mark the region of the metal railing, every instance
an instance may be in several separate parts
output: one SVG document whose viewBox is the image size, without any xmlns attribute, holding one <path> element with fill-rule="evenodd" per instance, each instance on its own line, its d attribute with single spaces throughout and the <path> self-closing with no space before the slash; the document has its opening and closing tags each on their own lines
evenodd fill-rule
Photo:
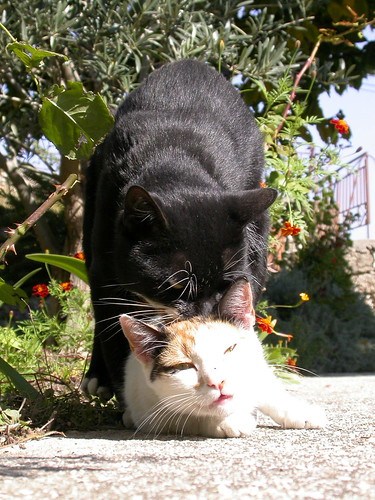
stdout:
<svg viewBox="0 0 375 500">
<path fill-rule="evenodd" d="M 333 187 L 335 200 L 339 208 L 339 221 L 342 222 L 350 217 L 352 218 L 351 228 L 353 229 L 370 225 L 369 194 L 368 159 L 367 152 L 352 160 L 350 171 L 340 179 L 335 182 Z"/>
</svg>

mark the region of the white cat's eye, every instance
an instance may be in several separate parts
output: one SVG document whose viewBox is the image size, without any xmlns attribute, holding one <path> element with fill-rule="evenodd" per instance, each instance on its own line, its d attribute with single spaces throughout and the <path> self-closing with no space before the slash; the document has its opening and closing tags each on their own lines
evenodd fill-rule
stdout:
<svg viewBox="0 0 375 500">
<path fill-rule="evenodd" d="M 173 368 L 173 369 L 177 371 L 181 371 L 195 368 L 195 366 L 193 363 L 185 362 L 187 363 L 182 363 L 174 365 Z"/>
<path fill-rule="evenodd" d="M 233 351 L 237 344 L 233 344 L 233 345 L 227 348 L 224 353 L 225 354 L 229 353 Z"/>
</svg>

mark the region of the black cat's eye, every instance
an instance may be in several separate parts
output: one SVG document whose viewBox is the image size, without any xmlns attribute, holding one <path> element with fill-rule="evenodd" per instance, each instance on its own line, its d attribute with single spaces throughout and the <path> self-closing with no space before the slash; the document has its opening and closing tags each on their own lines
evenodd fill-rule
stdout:
<svg viewBox="0 0 375 500">
<path fill-rule="evenodd" d="M 181 282 L 171 282 L 170 286 L 172 287 L 170 288 L 177 289 L 182 289 L 185 285 Z"/>
<path fill-rule="evenodd" d="M 224 353 L 225 354 L 232 352 L 235 348 L 237 344 L 233 344 L 233 345 L 227 348 Z"/>
</svg>

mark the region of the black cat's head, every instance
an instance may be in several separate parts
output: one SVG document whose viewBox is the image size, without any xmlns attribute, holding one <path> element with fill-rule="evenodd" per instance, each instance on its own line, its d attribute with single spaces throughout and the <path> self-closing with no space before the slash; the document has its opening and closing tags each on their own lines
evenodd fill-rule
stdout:
<svg viewBox="0 0 375 500">
<path fill-rule="evenodd" d="M 274 189 L 264 188 L 235 193 L 221 192 L 213 196 L 204 192 L 184 193 L 163 198 L 138 186 L 130 186 L 125 195 L 123 209 L 117 222 L 117 238 L 115 246 L 115 262 L 118 280 L 144 301 L 155 307 L 165 306 L 179 317 L 187 318 L 198 315 L 208 315 L 214 313 L 221 298 L 230 284 L 238 279 L 244 278 L 257 290 L 259 276 L 265 271 L 257 269 L 265 266 L 266 244 L 264 240 L 267 229 L 267 209 L 274 201 L 277 193 Z"/>
</svg>

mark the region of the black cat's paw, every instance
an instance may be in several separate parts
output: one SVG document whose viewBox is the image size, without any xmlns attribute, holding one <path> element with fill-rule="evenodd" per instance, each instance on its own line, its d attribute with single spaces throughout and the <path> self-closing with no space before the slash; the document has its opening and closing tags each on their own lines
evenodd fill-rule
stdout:
<svg viewBox="0 0 375 500">
<path fill-rule="evenodd" d="M 87 375 L 83 380 L 80 387 L 81 391 L 87 395 L 99 397 L 102 401 L 107 401 L 113 397 L 114 393 L 112 389 L 108 386 L 100 383 L 98 378 L 94 376 Z"/>
</svg>

